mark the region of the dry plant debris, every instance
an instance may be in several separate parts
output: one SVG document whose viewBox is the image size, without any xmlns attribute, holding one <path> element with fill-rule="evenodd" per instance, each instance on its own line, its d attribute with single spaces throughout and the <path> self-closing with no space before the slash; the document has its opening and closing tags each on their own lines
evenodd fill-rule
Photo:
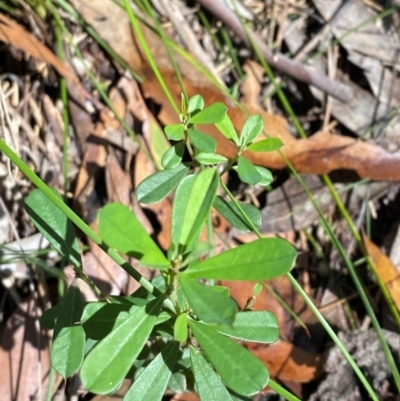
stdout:
<svg viewBox="0 0 400 401">
<path fill-rule="evenodd" d="M 277 75 L 277 80 L 291 101 L 309 137 L 303 139 L 296 136 L 293 122 L 276 98 L 269 96 L 274 87 L 256 56 L 230 1 L 159 1 L 153 1 L 154 13 L 172 41 L 183 47 L 208 73 L 208 77 L 177 51 L 172 51 L 188 95 L 201 94 L 208 104 L 218 101 L 227 104 L 235 128 L 240 131 L 248 113 L 262 115 L 266 135 L 280 138 L 284 144 L 281 153 L 246 152 L 244 156 L 255 164 L 273 169 L 275 181 L 270 189 L 235 187 L 235 177 L 225 177 L 237 197 L 261 207 L 263 219 L 262 232 L 264 236 L 286 236 L 303 254 L 296 273 L 311 297 L 333 324 L 341 328 L 367 327 L 368 323 L 343 264 L 318 223 L 319 217 L 297 180 L 288 174 L 288 162 L 300 173 L 353 260 L 360 256 L 354 249 L 353 241 L 319 175 L 332 173 L 336 188 L 350 213 L 362 227 L 366 209 L 372 214 L 373 241 L 364 235 L 364 247 L 375 263 L 378 274 L 399 310 L 398 269 L 378 246 L 390 241 L 389 230 L 399 233 L 398 194 L 400 175 L 399 106 L 400 102 L 398 12 L 376 3 L 357 0 L 263 2 L 251 0 L 238 3 L 241 17 L 247 20 L 252 37 Z M 163 125 L 179 122 L 178 117 L 152 69 L 123 9 L 110 0 L 69 1 L 75 11 L 141 79 L 138 83 L 117 62 L 111 61 L 77 21 L 59 9 L 60 15 L 73 34 L 72 38 L 87 60 L 80 60 L 70 42 L 65 38 L 66 62 L 55 55 L 52 34 L 39 32 L 54 29 L 47 19 L 38 24 L 33 17 L 19 18 L 2 11 L 0 15 L 0 39 L 1 43 L 0 83 L 5 102 L 5 111 L 15 132 L 16 146 L 29 165 L 47 182 L 61 191 L 64 184 L 62 174 L 63 119 L 58 90 L 58 75 L 66 80 L 70 99 L 68 106 L 70 115 L 67 188 L 70 203 L 95 231 L 97 209 L 106 202 L 118 201 L 133 209 L 142 223 L 164 249 L 170 244 L 171 199 L 143 207 L 136 201 L 133 190 L 140 182 L 159 168 L 161 157 L 170 145 L 163 134 Z M 5 306 L 0 355 L 6 374 L 0 376 L 0 388 L 13 400 L 42 399 L 48 388 L 48 335 L 36 325 L 43 308 L 56 301 L 54 282 L 41 271 L 39 264 L 19 259 L 0 267 L 2 305 Z M 312 329 L 318 322 L 286 279 L 275 279 L 268 283 L 255 300 L 254 309 L 273 311 L 278 318 L 282 338 L 274 345 L 244 344 L 266 364 L 272 376 L 300 397 L 310 396 L 310 390 L 301 384 L 320 380 L 320 388 L 324 388 L 325 363 L 328 357 L 328 376 L 333 356 L 323 347 L 328 343 L 319 329 Z M 22 201 L 32 187 L 20 173 L 12 180 L 7 172 L 6 159 L 1 157 L 0 174 L 1 244 L 28 253 L 37 245 L 37 237 L 22 207 Z M 82 237 L 85 246 L 84 267 L 104 294 L 130 294 L 139 286 L 93 243 Z M 140 26 L 156 64 L 175 102 L 180 103 L 181 88 L 167 51 L 160 37 L 145 24 L 154 25 L 154 20 L 134 8 L 143 21 Z M 216 253 L 239 242 L 250 242 L 254 237 L 235 230 L 215 212 L 214 219 Z M 85 70 L 86 65 L 106 89 L 113 109 L 138 136 L 129 138 L 120 121 L 103 102 Z M 208 125 L 201 129 L 216 139 L 219 152 L 228 158 L 235 154 L 236 146 Z M 231 295 L 244 308 L 254 284 L 243 286 L 230 282 Z M 50 254 L 41 260 L 57 267 L 58 274 L 70 282 L 73 278 L 72 270 Z M 386 377 L 376 385 L 382 399 L 390 399 L 392 391 Z M 379 306 L 382 302 L 373 278 L 365 277 Z M 227 34 L 231 39 L 236 61 L 221 39 Z M 65 384 L 72 393 L 81 394 L 73 380 Z M 194 394 L 174 395 L 173 400 L 196 399 Z M 150 279 L 152 272 L 138 265 L 137 270 Z M 65 390 L 57 379 L 50 392 Z M 96 298 L 89 287 L 83 290 L 88 300 Z M 237 94 L 238 103 L 227 95 L 226 88 Z M 330 315 L 326 299 L 331 299 L 335 313 Z M 3 258 L 10 257 L 10 251 L 0 249 Z M 394 329 L 391 317 L 381 319 Z M 205 26 L 203 17 L 211 20 L 210 30 Z M 368 331 L 353 331 L 360 339 Z M 31 14 L 36 10 L 21 1 Z M 301 322 L 292 317 L 288 310 L 292 309 Z M 310 399 L 320 399 L 317 391 Z M 234 64 L 240 64 L 241 76 Z M 26 238 L 32 247 L 23 245 Z M 367 183 L 356 185 L 361 178 Z"/>
</svg>

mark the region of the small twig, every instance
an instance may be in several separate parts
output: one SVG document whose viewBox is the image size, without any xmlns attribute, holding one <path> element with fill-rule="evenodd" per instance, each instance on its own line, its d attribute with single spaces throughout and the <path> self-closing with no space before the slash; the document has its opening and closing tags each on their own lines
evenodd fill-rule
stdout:
<svg viewBox="0 0 400 401">
<path fill-rule="evenodd" d="M 240 21 L 233 11 L 232 11 L 218 0 L 199 0 L 199 3 L 210 11 L 224 23 L 249 47 L 252 41 L 258 47 L 270 66 L 292 77 L 307 84 L 315 86 L 327 94 L 343 102 L 349 101 L 352 91 L 350 87 L 336 81 L 330 79 L 325 75 L 312 68 L 303 65 L 279 53 L 274 54 L 268 46 L 258 37 L 250 32 L 251 40 L 248 39 L 247 33 Z"/>
</svg>

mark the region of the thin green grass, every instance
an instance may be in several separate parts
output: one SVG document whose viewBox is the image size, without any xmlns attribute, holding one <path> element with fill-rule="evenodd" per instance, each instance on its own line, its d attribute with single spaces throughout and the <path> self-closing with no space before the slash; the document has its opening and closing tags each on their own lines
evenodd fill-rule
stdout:
<svg viewBox="0 0 400 401">
<path fill-rule="evenodd" d="M 372 388 L 360 370 L 333 331 L 325 320 L 303 291 L 300 291 L 300 287 L 297 283 L 296 287 L 301 295 L 306 297 L 306 301 L 316 314 L 318 318 L 334 341 L 342 351 L 372 398 L 377 399 Z M 141 34 L 136 18 L 130 9 L 126 0 L 124 1 L 127 11 L 135 31 L 138 36 L 145 53 L 163 89 L 168 97 L 172 100 L 172 96 L 160 74 L 153 58 L 148 49 L 143 36 Z M 305 189 L 307 194 L 310 198 L 324 223 L 326 230 L 332 241 L 338 249 L 347 265 L 350 271 L 355 271 L 350 259 L 346 257 L 345 253 L 337 239 L 334 233 L 330 228 L 322 212 L 319 208 L 315 201 L 298 174 L 293 170 L 296 177 Z M 280 88 L 277 88 L 278 95 L 283 104 L 286 111 L 290 116 L 300 135 L 304 136 L 305 134 L 294 112 Z M 377 319 L 374 316 L 362 286 L 356 274 L 352 274 L 353 278 L 359 291 L 364 294 L 363 300 L 366 304 L 366 308 L 371 314 L 372 321 L 376 330 L 381 332 Z M 385 354 L 392 369 L 397 384 L 397 369 L 393 362 L 391 355 L 386 342 L 382 336 L 380 336 Z M 266 64 L 258 51 L 258 55 L 272 82 L 275 81 L 272 72 Z M 289 168 L 294 169 L 289 164 Z"/>
<path fill-rule="evenodd" d="M 98 237 L 68 208 L 48 191 L 46 185 L 0 140 L 0 147 L 32 182 L 36 185 L 91 239 L 100 246 L 119 264 L 124 268 L 150 292 L 154 291 L 153 286 L 140 275 L 114 252 L 106 247 Z M 400 376 L 377 320 L 373 312 L 365 292 L 355 270 L 355 265 L 348 257 L 312 195 L 293 167 L 288 163 L 289 167 L 304 189 L 319 214 L 324 227 L 332 242 L 339 251 L 351 274 L 377 333 L 393 373 L 397 387 L 400 392 Z M 354 361 L 323 317 L 291 275 L 288 275 L 289 279 L 314 312 L 333 340 L 341 350 L 364 385 L 372 399 L 378 400 L 373 390 Z M 178 114 L 178 108 L 168 88 L 159 71 L 140 30 L 137 18 L 129 7 L 128 0 L 123 1 L 136 34 L 162 87 Z M 328 176 L 323 176 L 324 180 L 348 225 L 361 250 L 363 247 L 358 233 L 353 222 L 330 181 Z M 176 50 L 210 78 L 216 85 L 220 86 L 203 67 L 194 61 L 192 57 L 163 35 L 160 26 L 156 24 L 156 28 L 167 47 Z M 280 87 L 276 85 L 276 92 L 290 118 L 301 136 L 306 137 L 302 127 Z M 115 112 L 107 95 L 90 71 L 87 71 L 89 75 L 108 107 Z M 298 399 L 290 393 L 271 382 L 271 388 L 289 399 Z M 55 8 L 51 5 L 53 16 L 63 33 L 69 35 L 61 19 L 57 15 Z M 274 75 L 257 50 L 254 49 L 272 82 L 275 80 Z M 117 117 L 121 124 L 137 143 L 136 137 L 132 130 L 126 125 L 121 117 Z M 95 39 L 103 48 L 107 48 L 95 32 L 91 32 L 98 37 Z M 69 6 L 61 0 L 56 2 L 65 9 Z M 400 321 L 398 312 L 392 311 L 398 323 Z M 373 270 L 373 262 L 367 257 L 368 265 Z M 62 94 L 62 99 L 66 106 L 68 99 Z M 224 93 L 229 97 L 229 92 L 221 87 Z M 113 50 L 108 47 L 107 52 L 112 55 Z M 64 164 L 64 175 L 69 167 Z M 115 59 L 122 65 L 121 61 L 115 54 Z M 77 55 L 81 57 L 79 50 L 75 48 Z M 75 13 L 78 22 L 80 17 Z M 229 190 L 225 187 L 226 192 L 230 194 Z M 85 25 L 85 29 L 91 29 Z M 237 204 L 239 210 L 241 205 Z M 234 197 L 230 198 L 235 202 Z"/>
<path fill-rule="evenodd" d="M 62 112 L 63 130 L 63 181 L 64 197 L 66 200 L 67 193 L 69 189 L 68 184 L 69 160 L 69 124 L 68 101 L 68 97 L 67 86 L 65 78 L 61 77 L 59 81 L 60 87 L 60 96 L 63 106 Z M 56 38 L 57 48 L 58 55 L 61 61 L 65 61 L 64 48 L 62 37 L 62 28 L 57 21 L 55 28 L 55 34 Z"/>
<path fill-rule="evenodd" d="M 350 259 L 347 255 L 336 235 L 330 226 L 315 199 L 298 173 L 284 155 L 280 152 L 281 156 L 285 161 L 293 175 L 294 175 L 301 185 L 320 216 L 324 228 L 336 248 L 347 266 L 373 325 L 376 331 L 383 350 L 392 372 L 397 387 L 400 392 L 400 376 L 396 365 L 380 326 L 371 306 L 362 284 Z M 247 33 L 248 38 L 260 62 L 263 66 L 271 82 L 276 86 L 277 94 L 285 110 L 290 117 L 300 136 L 305 139 L 307 137 L 298 119 L 280 86 L 276 85 L 276 79 L 271 69 L 255 44 L 246 26 L 242 20 L 242 24 Z M 325 320 L 296 282 L 296 287 L 307 303 L 314 312 L 331 337 L 344 354 L 346 358 L 372 398 L 377 399 L 372 388 L 348 352 L 344 349 L 343 345 L 329 326 Z M 331 182 L 329 176 L 325 175 L 322 177 L 328 188 L 340 211 L 347 222 L 353 235 L 357 232 L 355 238 L 360 249 L 364 254 L 372 271 L 377 271 L 372 261 L 366 254 L 364 247 L 357 239 L 360 237 L 357 230 L 354 231 L 355 226 L 341 200 Z M 391 309 L 397 322 L 398 322 L 399 311 Z M 390 308 L 391 299 L 386 299 Z M 295 279 L 289 275 L 294 285 Z"/>
</svg>

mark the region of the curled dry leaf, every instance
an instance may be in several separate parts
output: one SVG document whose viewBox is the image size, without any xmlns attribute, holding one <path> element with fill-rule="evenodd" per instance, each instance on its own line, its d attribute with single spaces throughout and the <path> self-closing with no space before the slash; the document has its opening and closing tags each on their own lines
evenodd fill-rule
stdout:
<svg viewBox="0 0 400 401">
<path fill-rule="evenodd" d="M 363 241 L 367 252 L 374 262 L 376 267 L 376 271 L 382 281 L 386 286 L 392 298 L 392 299 L 398 310 L 400 310 L 400 274 L 396 267 L 393 263 L 388 256 L 387 256 L 363 233 Z"/>
<path fill-rule="evenodd" d="M 371 143 L 357 141 L 352 138 L 331 134 L 324 132 L 319 132 L 307 139 L 294 139 L 288 131 L 284 120 L 265 112 L 259 107 L 247 107 L 249 114 L 261 114 L 264 120 L 266 133 L 271 136 L 279 137 L 285 145 L 281 151 L 299 172 L 320 174 L 324 174 L 339 169 L 348 169 L 356 171 L 361 178 L 368 178 L 378 180 L 400 180 L 400 157 L 396 154 L 392 154 Z M 84 11 L 89 8 L 94 8 L 92 2 L 90 7 L 84 1 L 74 5 L 85 8 L 79 10 L 86 22 L 94 26 L 98 32 L 144 79 L 141 85 L 144 96 L 152 99 L 161 106 L 159 118 L 165 125 L 179 123 L 178 117 L 148 64 L 144 60 L 137 40 L 128 40 L 121 51 L 120 44 L 124 37 L 116 34 L 104 36 L 106 32 L 114 31 L 113 19 L 108 14 L 101 21 L 101 28 L 95 23 L 99 16 Z M 230 108 L 234 107 L 233 103 L 210 81 L 186 60 L 177 55 L 176 59 L 183 76 L 187 92 L 189 96 L 200 94 L 209 104 L 220 101 L 225 103 Z M 153 56 L 168 87 L 171 92 L 176 104 L 180 104 L 181 89 L 160 38 L 148 30 L 141 28 L 149 45 Z M 276 152 L 272 153 L 262 153 L 248 152 L 244 155 L 255 164 L 269 168 L 281 169 L 286 166 L 285 160 Z M 204 131 L 216 138 L 218 142 L 218 150 L 223 156 L 230 157 L 236 153 L 236 147 L 220 134 L 217 130 L 208 125 Z M 242 128 L 246 115 L 238 109 L 232 109 L 230 115 L 238 132 Z M 117 25 L 129 24 L 126 16 L 122 16 Z M 105 10 L 103 3 L 110 3 L 103 0 L 101 10 Z M 132 54 L 138 57 L 132 61 Z M 243 104 L 245 108 L 249 105 Z"/>
<path fill-rule="evenodd" d="M 242 95 L 240 99 L 241 103 L 247 104 L 253 107 L 259 107 L 259 98 L 261 93 L 262 87 L 263 78 L 265 73 L 264 68 L 258 63 L 252 60 L 247 60 L 244 65 L 243 69 L 246 74 L 246 77 L 241 85 L 241 91 Z"/>
<path fill-rule="evenodd" d="M 0 40 L 22 50 L 33 57 L 47 62 L 53 66 L 61 76 L 67 79 L 70 83 L 78 84 L 79 82 L 72 70 L 67 66 L 49 49 L 32 35 L 23 27 L 3 14 L 0 13 Z"/>
<path fill-rule="evenodd" d="M 268 346 L 256 343 L 246 343 L 246 347 L 260 359 L 267 367 L 271 376 L 283 381 L 288 381 L 300 383 L 307 383 L 315 379 L 323 373 L 323 367 L 325 360 L 324 354 L 315 353 L 306 351 L 286 341 L 280 340 Z"/>
</svg>

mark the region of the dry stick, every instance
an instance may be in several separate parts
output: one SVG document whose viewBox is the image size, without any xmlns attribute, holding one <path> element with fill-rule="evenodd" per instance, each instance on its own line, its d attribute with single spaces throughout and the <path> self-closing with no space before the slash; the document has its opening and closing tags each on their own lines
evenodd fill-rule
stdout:
<svg viewBox="0 0 400 401">
<path fill-rule="evenodd" d="M 272 67 L 300 81 L 318 88 L 327 94 L 345 103 L 350 99 L 352 92 L 351 88 L 346 85 L 330 79 L 325 75 L 312 68 L 303 65 L 290 59 L 280 53 L 274 54 L 266 44 L 257 36 L 250 32 L 251 37 L 251 41 L 248 38 L 246 31 L 233 11 L 232 11 L 218 0 L 198 0 L 201 5 L 205 7 L 216 16 L 236 34 L 247 46 L 251 46 L 252 41 L 258 47 L 268 63 Z"/>
</svg>

